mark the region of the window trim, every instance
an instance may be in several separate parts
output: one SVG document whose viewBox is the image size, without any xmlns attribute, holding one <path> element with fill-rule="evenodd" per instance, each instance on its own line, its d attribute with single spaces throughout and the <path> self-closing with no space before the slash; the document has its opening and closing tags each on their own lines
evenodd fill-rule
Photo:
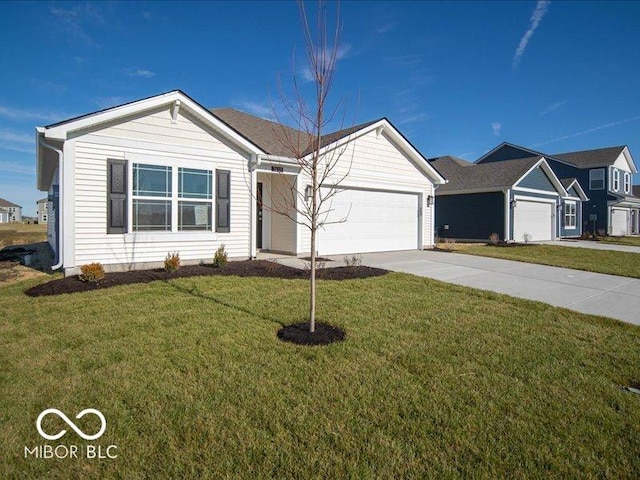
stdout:
<svg viewBox="0 0 640 480">
<path fill-rule="evenodd" d="M 573 230 L 577 228 L 577 202 L 573 201 L 565 201 L 564 206 L 564 228 L 567 230 Z M 573 219 L 573 225 L 571 225 L 566 221 L 569 219 Z M 572 207 L 573 213 L 567 211 L 567 207 Z"/>
<path fill-rule="evenodd" d="M 128 232 L 125 236 L 125 242 L 137 242 L 170 241 L 174 236 L 176 241 L 205 240 L 217 240 L 215 229 L 215 208 L 216 188 L 215 181 L 212 180 L 210 199 L 203 199 L 184 197 L 179 196 L 179 168 L 210 171 L 212 179 L 215 178 L 216 164 L 209 161 L 205 162 L 167 156 L 158 157 L 145 154 L 129 155 L 128 181 L 131 186 L 128 190 L 129 196 L 127 209 L 128 213 Z M 170 167 L 171 171 L 171 197 L 155 197 L 139 196 L 133 197 L 133 164 L 143 164 Z M 133 230 L 133 206 L 134 198 L 148 200 L 171 200 L 171 230 Z M 210 203 L 212 213 L 211 228 L 204 230 L 180 230 L 178 223 L 178 210 L 180 201 Z"/>
<path fill-rule="evenodd" d="M 606 178 L 605 169 L 603 168 L 599 168 L 597 169 L 591 169 L 589 172 L 589 190 L 604 190 L 606 185 Z M 598 188 L 593 188 L 593 182 L 596 181 L 600 181 L 602 182 L 602 186 Z M 602 178 L 594 178 L 594 173 L 597 173 L 601 174 Z"/>
<path fill-rule="evenodd" d="M 617 192 L 620 190 L 620 172 L 617 168 L 612 168 L 612 191 Z"/>
<path fill-rule="evenodd" d="M 623 179 L 624 185 L 624 193 L 628 194 L 631 193 L 631 176 L 629 172 L 624 172 L 624 181 Z"/>
</svg>

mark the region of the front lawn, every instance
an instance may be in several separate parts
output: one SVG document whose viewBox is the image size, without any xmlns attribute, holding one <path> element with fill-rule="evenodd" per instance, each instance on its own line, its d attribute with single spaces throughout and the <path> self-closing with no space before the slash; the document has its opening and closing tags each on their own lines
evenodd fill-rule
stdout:
<svg viewBox="0 0 640 480">
<path fill-rule="evenodd" d="M 611 320 L 393 272 L 377 278 L 319 282 L 318 318 L 347 329 L 346 341 L 325 347 L 299 347 L 275 339 L 281 324 L 300 321 L 306 314 L 307 281 L 270 278 L 193 277 L 65 295 L 30 298 L 22 293 L 40 279 L 0 287 L 0 407 L 2 456 L 0 478 L 477 478 L 586 477 L 633 478 L 640 469 L 640 397 L 617 387 L 640 381 L 640 328 Z M 45 444 L 35 428 L 36 417 L 46 408 L 59 408 L 87 434 L 99 429 L 94 417 L 75 421 L 75 415 L 87 407 L 102 411 L 109 425 L 100 440 L 84 441 L 59 419 L 47 417 L 44 427 L 50 435 L 66 428 L 67 435 L 49 444 L 117 446 L 117 459 L 25 459 L 24 448 Z"/>
<path fill-rule="evenodd" d="M 636 246 L 640 247 L 640 236 L 624 236 L 620 237 L 614 236 L 608 236 L 610 237 L 604 236 L 606 237 L 600 237 L 600 241 L 607 243 L 618 245 Z"/>
<path fill-rule="evenodd" d="M 588 271 L 636 278 L 640 278 L 640 255 L 636 253 L 549 245 L 530 244 L 526 245 L 522 244 L 505 246 L 495 246 L 480 244 L 438 244 L 439 248 L 466 254 L 526 262 Z"/>
<path fill-rule="evenodd" d="M 11 223 L 7 223 L 5 224 L 0 224 L 0 248 L 12 245 L 24 245 L 39 242 L 43 242 L 47 240 L 46 231 L 47 233 L 47 224 L 33 224 Z"/>
</svg>

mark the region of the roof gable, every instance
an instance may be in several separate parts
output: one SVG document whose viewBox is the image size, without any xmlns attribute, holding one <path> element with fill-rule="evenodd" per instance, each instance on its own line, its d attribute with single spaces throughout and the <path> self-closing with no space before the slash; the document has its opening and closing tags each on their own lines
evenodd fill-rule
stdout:
<svg viewBox="0 0 640 480">
<path fill-rule="evenodd" d="M 518 159 L 529 158 L 533 156 L 541 156 L 544 154 L 513 144 L 504 142 L 475 161 L 476 164 Z"/>
<path fill-rule="evenodd" d="M 552 192 L 556 192 L 556 188 L 553 184 L 548 175 L 546 174 L 541 166 L 537 166 L 524 176 L 517 184 L 518 187 L 528 188 Z"/>
<path fill-rule="evenodd" d="M 0 207 L 7 208 L 14 207 L 21 208 L 21 206 L 11 202 L 5 199 L 1 198 L 0 199 Z"/>
<path fill-rule="evenodd" d="M 613 165 L 621 154 L 624 156 L 632 172 L 636 173 L 637 169 L 628 149 L 625 145 L 604 148 L 554 154 L 553 157 L 573 165 L 579 168 L 588 168 L 603 167 Z"/>
</svg>

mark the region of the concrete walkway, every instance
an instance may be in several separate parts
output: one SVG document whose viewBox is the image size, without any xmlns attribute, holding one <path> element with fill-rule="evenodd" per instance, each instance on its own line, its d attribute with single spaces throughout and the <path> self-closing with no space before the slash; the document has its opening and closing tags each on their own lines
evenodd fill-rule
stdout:
<svg viewBox="0 0 640 480">
<path fill-rule="evenodd" d="M 545 302 L 555 306 L 563 307 L 585 313 L 601 315 L 638 325 L 640 325 L 640 280 L 629 278 L 534 264 L 460 254 L 428 251 L 407 251 L 363 254 L 363 265 L 408 273 L 456 284 L 502 293 L 517 297 Z M 340 261 L 343 257 L 328 257 Z"/>
<path fill-rule="evenodd" d="M 627 252 L 636 253 L 640 253 L 640 247 L 636 246 L 620 245 L 602 242 L 579 240 L 562 239 L 564 240 L 547 241 L 543 242 L 534 242 L 537 243 L 548 245 L 572 247 L 599 250 L 606 250 Z"/>
</svg>

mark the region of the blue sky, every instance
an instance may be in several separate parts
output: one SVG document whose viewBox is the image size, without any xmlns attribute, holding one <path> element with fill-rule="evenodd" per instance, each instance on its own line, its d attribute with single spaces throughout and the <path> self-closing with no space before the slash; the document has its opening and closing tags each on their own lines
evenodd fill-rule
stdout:
<svg viewBox="0 0 640 480">
<path fill-rule="evenodd" d="M 349 98 L 348 124 L 387 116 L 426 157 L 450 154 L 473 160 L 505 140 L 551 153 L 627 144 L 640 164 L 640 57 L 638 25 L 640 2 L 358 2 L 341 3 L 342 33 L 332 99 Z M 206 107 L 230 106 L 262 116 L 270 116 L 272 104 L 280 111 L 278 79 L 289 94 L 292 71 L 304 82 L 303 41 L 296 2 L 173 3 L 169 2 L 86 3 L 54 2 L 1 2 L 0 47 L 0 196 L 25 206 L 25 214 L 34 214 L 36 199 L 46 196 L 35 189 L 34 127 L 178 88 Z"/>
</svg>

